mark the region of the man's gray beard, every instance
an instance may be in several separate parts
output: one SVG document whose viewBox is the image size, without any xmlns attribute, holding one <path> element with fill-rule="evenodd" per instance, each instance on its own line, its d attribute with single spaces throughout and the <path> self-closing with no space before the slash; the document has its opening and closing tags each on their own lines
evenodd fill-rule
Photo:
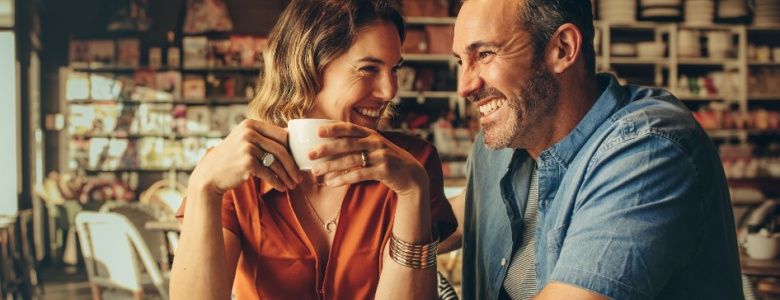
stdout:
<svg viewBox="0 0 780 300">
<path fill-rule="evenodd" d="M 509 147 L 514 139 L 519 134 L 520 126 L 518 121 L 523 117 L 518 102 L 521 100 L 515 95 L 514 97 L 508 99 L 506 104 L 513 114 L 506 122 L 502 122 L 496 123 L 491 126 L 485 125 L 483 139 L 487 148 L 494 151 Z"/>
<path fill-rule="evenodd" d="M 551 72 L 539 64 L 533 67 L 538 71 L 529 78 L 528 86 L 522 89 L 519 94 L 508 97 L 506 104 L 512 113 L 510 118 L 504 122 L 499 122 L 491 126 L 484 126 L 484 133 L 483 140 L 487 148 L 494 151 L 505 148 L 526 148 L 535 140 L 530 140 L 534 136 L 520 136 L 524 134 L 528 134 L 538 126 L 540 120 L 548 116 L 551 109 L 558 100 L 558 94 L 557 85 Z M 521 110 L 521 101 L 525 101 L 526 110 Z M 521 120 L 526 121 L 521 124 Z"/>
</svg>

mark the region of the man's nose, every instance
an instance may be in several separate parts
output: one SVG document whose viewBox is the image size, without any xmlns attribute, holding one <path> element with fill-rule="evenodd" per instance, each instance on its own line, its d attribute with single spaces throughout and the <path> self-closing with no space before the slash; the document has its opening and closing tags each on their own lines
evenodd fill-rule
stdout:
<svg viewBox="0 0 780 300">
<path fill-rule="evenodd" d="M 458 87 L 457 91 L 459 96 L 464 98 L 468 98 L 472 93 L 479 89 L 483 85 L 482 80 L 479 75 L 477 68 L 470 66 L 465 66 L 461 68 L 460 79 L 458 83 Z"/>
</svg>

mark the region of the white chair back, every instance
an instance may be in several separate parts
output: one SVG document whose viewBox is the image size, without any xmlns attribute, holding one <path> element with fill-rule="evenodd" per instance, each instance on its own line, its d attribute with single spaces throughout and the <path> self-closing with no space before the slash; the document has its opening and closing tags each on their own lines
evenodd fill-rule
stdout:
<svg viewBox="0 0 780 300">
<path fill-rule="evenodd" d="M 168 291 L 167 284 L 143 239 L 131 222 L 125 217 L 116 213 L 100 213 L 84 211 L 78 214 L 76 218 L 76 222 L 87 272 L 93 291 L 93 298 L 100 299 L 100 288 L 112 288 L 126 290 L 135 294 L 137 298 L 143 298 L 145 282 L 149 282 L 157 292 L 160 299 L 168 299 Z"/>
<path fill-rule="evenodd" d="M 120 214 L 126 217 L 135 227 L 141 235 L 156 262 L 165 268 L 168 264 L 169 255 L 168 246 L 166 243 L 166 236 L 160 231 L 146 230 L 145 223 L 152 221 L 164 221 L 171 220 L 166 212 L 156 205 L 149 203 L 145 203 L 121 201 L 115 201 L 102 205 L 99 212 L 111 212 Z M 174 236 L 177 240 L 179 236 Z M 177 241 L 169 241 L 173 243 Z"/>
</svg>

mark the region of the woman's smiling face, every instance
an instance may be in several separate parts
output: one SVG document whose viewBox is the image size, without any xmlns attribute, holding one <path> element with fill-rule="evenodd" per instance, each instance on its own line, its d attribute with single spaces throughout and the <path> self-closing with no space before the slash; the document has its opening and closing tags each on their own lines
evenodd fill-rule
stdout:
<svg viewBox="0 0 780 300">
<path fill-rule="evenodd" d="M 342 55 L 331 62 L 324 70 L 322 81 L 322 90 L 317 93 L 315 108 L 306 115 L 311 118 L 319 118 L 350 122 L 366 127 L 376 129 L 378 121 L 384 113 L 390 100 L 395 97 L 397 90 L 397 84 L 396 73 L 402 60 L 401 55 L 401 43 L 398 31 L 392 23 L 386 22 L 375 22 L 360 28 L 353 45 Z"/>
</svg>

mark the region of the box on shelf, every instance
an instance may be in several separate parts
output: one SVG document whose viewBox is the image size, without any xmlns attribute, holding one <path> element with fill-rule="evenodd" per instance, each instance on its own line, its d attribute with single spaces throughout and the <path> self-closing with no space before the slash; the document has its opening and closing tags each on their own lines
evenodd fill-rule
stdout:
<svg viewBox="0 0 780 300">
<path fill-rule="evenodd" d="M 200 100 L 206 98 L 206 83 L 204 77 L 200 75 L 193 75 L 189 74 L 184 77 L 182 88 L 183 99 L 188 100 Z"/>
<path fill-rule="evenodd" d="M 117 39 L 117 67 L 130 67 L 134 68 L 140 66 L 140 40 L 135 38 L 129 38 L 125 39 Z"/>
<path fill-rule="evenodd" d="M 186 68 L 204 68 L 209 65 L 207 58 L 210 52 L 208 38 L 203 36 L 187 36 L 182 39 L 183 53 L 183 66 Z"/>
<path fill-rule="evenodd" d="M 452 44 L 454 33 L 454 25 L 425 25 L 425 30 L 428 41 L 427 53 L 434 54 L 452 54 Z"/>
</svg>

